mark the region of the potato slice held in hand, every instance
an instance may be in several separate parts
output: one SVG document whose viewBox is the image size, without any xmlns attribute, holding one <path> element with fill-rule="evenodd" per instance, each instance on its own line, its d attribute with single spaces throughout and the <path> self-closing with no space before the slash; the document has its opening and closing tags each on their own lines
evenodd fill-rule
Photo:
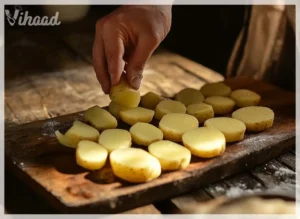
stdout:
<svg viewBox="0 0 300 219">
<path fill-rule="evenodd" d="M 148 123 L 144 123 L 138 122 L 131 127 L 129 131 L 130 131 L 134 143 L 135 143 L 139 145 L 146 146 L 150 145 L 152 143 L 163 139 L 163 132 L 158 128 L 153 125 Z"/>
<path fill-rule="evenodd" d="M 86 169 L 91 170 L 97 170 L 102 168 L 105 164 L 108 156 L 108 152 L 105 148 L 100 145 L 96 143 L 91 141 L 83 140 L 78 143 L 78 146 L 76 150 L 76 161 L 78 165 Z"/>
<path fill-rule="evenodd" d="M 126 110 L 130 109 L 130 108 L 122 106 L 112 101 L 111 101 L 108 107 L 108 111 L 117 119 L 120 119 L 120 112 Z"/>
<path fill-rule="evenodd" d="M 138 122 L 150 123 L 152 120 L 155 112 L 152 110 L 140 107 L 135 107 L 137 108 L 133 108 L 123 111 L 120 112 L 120 117 L 122 121 L 130 125 L 133 125 L 137 123 Z"/>
<path fill-rule="evenodd" d="M 109 153 L 117 149 L 123 148 L 127 148 L 131 147 L 132 143 L 132 139 L 130 134 L 127 130 L 119 129 L 109 129 L 102 132 L 99 138 L 99 139 L 98 143 L 108 150 Z"/>
<path fill-rule="evenodd" d="M 139 105 L 140 101 L 140 93 L 129 85 L 127 81 L 126 76 L 124 73 L 121 77 L 119 84 L 111 87 L 111 90 L 109 95 L 111 100 L 120 105 L 126 107 L 131 108 L 136 107 Z"/>
<path fill-rule="evenodd" d="M 118 123 L 116 118 L 106 110 L 98 106 L 94 106 L 85 111 L 84 116 L 85 120 L 91 123 L 92 125 L 93 126 L 100 131 L 102 131 L 108 129 L 112 129 L 117 127 Z"/>
<path fill-rule="evenodd" d="M 235 104 L 235 102 L 231 99 L 227 97 L 217 96 L 212 96 L 207 98 L 206 98 L 204 102 L 212 106 L 215 114 L 220 114 L 218 115 L 227 114 L 233 111 Z"/>
<path fill-rule="evenodd" d="M 220 155 L 224 153 L 226 146 L 226 140 L 224 134 L 218 130 L 213 128 L 203 127 L 201 127 L 196 129 L 189 131 L 184 134 L 182 138 L 184 146 L 188 148 L 191 152 L 194 155 L 198 157 L 207 158 L 212 158 Z"/>
<path fill-rule="evenodd" d="M 198 120 L 200 124 L 201 124 L 206 121 L 206 120 L 214 117 L 214 111 L 212 106 L 205 103 L 199 103 L 197 104 L 192 104 L 188 106 L 187 107 L 187 114 L 195 116 Z"/>
<path fill-rule="evenodd" d="M 205 121 L 204 126 L 217 129 L 223 133 L 226 139 L 226 142 L 234 142 L 242 140 L 244 138 L 245 130 L 246 132 L 246 127 L 244 123 L 239 120 L 227 117 L 219 117 L 217 118 L 212 118 Z"/>
<path fill-rule="evenodd" d="M 239 89 L 234 91 L 233 91 L 230 96 L 231 99 L 233 99 L 238 107 L 254 106 L 258 105 L 261 99 L 261 96 L 258 94 L 250 90 L 244 89 Z"/>
<path fill-rule="evenodd" d="M 143 96 L 141 98 L 141 106 L 148 109 L 154 110 L 156 108 L 157 104 L 163 100 L 163 99 L 164 98 L 159 95 L 153 92 L 149 92 L 147 93 Z"/>
<path fill-rule="evenodd" d="M 163 141 L 158 141 L 149 145 L 148 149 L 150 154 L 151 154 L 159 160 L 162 168 L 162 170 L 169 171 L 175 170 L 182 169 L 186 167 L 190 164 L 191 156 L 191 152 L 186 148 L 178 144 L 171 141 L 165 140 L 161 140 Z"/>
<path fill-rule="evenodd" d="M 206 97 L 215 96 L 225 96 L 225 97 L 229 96 L 231 92 L 231 88 L 222 82 L 217 82 L 215 83 L 208 83 L 204 85 L 200 88 L 200 92 Z"/>
<path fill-rule="evenodd" d="M 171 113 L 186 113 L 186 108 L 184 104 L 179 101 L 169 100 L 171 99 L 166 99 L 162 101 L 156 106 L 155 113 L 155 117 L 158 121 L 159 120 L 165 115 Z"/>
<path fill-rule="evenodd" d="M 113 151 L 110 155 L 110 163 L 114 173 L 116 176 L 126 181 L 133 183 L 142 183 L 147 182 L 153 180 L 157 178 L 161 175 L 161 168 L 159 160 L 147 152 L 141 149 L 135 148 L 126 148 L 124 149 L 120 149 Z"/>
<path fill-rule="evenodd" d="M 232 113 L 232 118 L 239 120 L 245 124 L 248 131 L 259 132 L 259 131 L 263 131 L 273 126 L 274 118 L 275 116 L 274 111 L 267 107 L 257 106 L 249 106 L 247 107 L 241 108 L 237 110 Z"/>
<path fill-rule="evenodd" d="M 76 144 L 78 143 L 75 141 L 73 141 L 61 133 L 60 132 L 59 130 L 56 130 L 55 133 L 57 139 L 60 144 L 66 146 L 66 147 L 75 148 L 78 146 Z"/>
<path fill-rule="evenodd" d="M 191 104 L 200 103 L 202 103 L 204 101 L 204 97 L 203 94 L 199 91 L 195 89 L 191 88 L 185 88 L 175 95 L 175 100 L 182 102 L 185 106 L 187 106 Z"/>
<path fill-rule="evenodd" d="M 172 114 L 167 114 L 163 116 L 159 123 L 159 127 L 162 131 L 165 139 L 170 140 L 176 142 L 181 142 L 182 140 L 182 135 L 186 132 L 194 129 L 198 127 L 199 123 L 197 119 L 193 116 L 187 114 L 179 113 L 170 113 Z"/>
</svg>

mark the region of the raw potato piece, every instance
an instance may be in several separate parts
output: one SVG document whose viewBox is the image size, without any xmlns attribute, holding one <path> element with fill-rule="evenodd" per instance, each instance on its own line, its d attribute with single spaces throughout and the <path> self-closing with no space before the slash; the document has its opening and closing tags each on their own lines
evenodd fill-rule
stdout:
<svg viewBox="0 0 300 219">
<path fill-rule="evenodd" d="M 196 128 L 200 125 L 197 119 L 193 116 L 187 114 L 179 113 L 172 113 L 166 115 L 161 119 L 159 123 L 159 127 L 162 131 L 165 139 L 170 140 L 176 142 L 181 142 L 182 140 L 182 135 L 186 132 Z"/>
<path fill-rule="evenodd" d="M 244 89 L 239 89 L 234 91 L 233 91 L 230 96 L 231 99 L 233 99 L 238 107 L 254 106 L 258 105 L 261 99 L 261 96 L 258 94 L 250 90 Z"/>
<path fill-rule="evenodd" d="M 94 106 L 85 111 L 84 116 L 85 120 L 91 123 L 94 127 L 100 131 L 102 131 L 108 129 L 112 129 L 117 127 L 118 123 L 115 117 L 111 115 L 108 111 L 98 106 Z"/>
<path fill-rule="evenodd" d="M 73 141 L 67 137 L 65 135 L 61 134 L 59 130 L 56 130 L 55 133 L 57 139 L 60 144 L 65 146 L 68 147 L 72 148 L 76 148 L 77 145 L 75 144 L 77 144 L 76 141 Z"/>
<path fill-rule="evenodd" d="M 122 106 L 112 101 L 111 101 L 108 107 L 108 111 L 117 119 L 120 119 L 120 112 L 126 110 L 130 109 L 130 108 Z"/>
<path fill-rule="evenodd" d="M 242 140 L 244 138 L 245 130 L 246 132 L 246 127 L 244 123 L 236 119 L 231 118 L 227 117 L 220 117 L 216 118 L 212 118 L 205 121 L 204 126 L 217 129 L 223 133 L 226 139 L 226 142 L 234 142 Z"/>
<path fill-rule="evenodd" d="M 275 116 L 274 111 L 267 107 L 257 106 L 249 106 L 247 107 L 241 108 L 237 110 L 232 113 L 232 117 L 241 121 L 245 124 L 248 131 L 259 132 L 259 131 L 263 131 L 273 126 L 274 118 Z"/>
<path fill-rule="evenodd" d="M 161 101 L 157 106 L 155 110 L 155 117 L 158 121 L 159 120 L 165 115 L 171 113 L 186 113 L 186 108 L 184 104 L 179 101 L 169 100 L 171 99 L 167 99 L 162 101 Z"/>
<path fill-rule="evenodd" d="M 132 143 L 132 139 L 130 134 L 127 130 L 119 129 L 110 129 L 102 132 L 99 138 L 99 144 L 101 145 L 108 150 L 109 153 L 117 149 L 123 148 L 127 148 L 131 147 Z"/>
<path fill-rule="evenodd" d="M 202 93 L 199 91 L 195 89 L 191 88 L 186 88 L 180 91 L 180 92 L 176 94 L 175 99 L 176 100 L 181 102 L 186 106 L 191 105 L 189 104 L 202 103 L 204 101 L 204 97 Z"/>
<path fill-rule="evenodd" d="M 193 155 L 204 158 L 210 158 L 218 156 L 224 153 L 226 146 L 226 140 L 224 134 L 218 130 L 213 128 L 204 127 L 200 127 L 200 128 L 195 129 L 185 133 L 182 138 L 184 146 L 188 148 L 191 152 Z"/>
<path fill-rule="evenodd" d="M 153 92 L 149 92 L 147 93 L 143 96 L 141 98 L 141 106 L 148 109 L 154 110 L 156 108 L 157 104 L 163 100 L 163 98 L 157 94 Z"/>
<path fill-rule="evenodd" d="M 157 158 L 156 158 L 147 152 L 141 149 L 135 148 L 127 148 L 125 149 L 120 149 L 113 151 L 110 155 L 110 163 L 112 168 L 115 175 L 120 178 L 129 182 L 136 183 L 141 183 L 150 181 L 159 177 L 161 173 L 161 168 L 160 163 Z"/>
<path fill-rule="evenodd" d="M 134 108 L 123 111 L 120 112 L 120 117 L 122 120 L 124 122 L 130 125 L 133 125 L 137 123 L 138 122 L 142 122 L 149 123 L 152 121 L 155 111 L 140 107 L 135 107 L 137 108 Z"/>
<path fill-rule="evenodd" d="M 233 111 L 235 104 L 235 102 L 231 99 L 227 97 L 217 96 L 213 96 L 206 98 L 204 102 L 212 106 L 215 114 L 227 114 Z"/>
<path fill-rule="evenodd" d="M 197 104 L 192 104 L 188 106 L 187 107 L 187 114 L 189 114 L 195 116 L 198 120 L 200 124 L 201 124 L 206 121 L 206 120 L 214 117 L 214 111 L 211 105 L 209 105 L 205 103 L 199 103 Z"/>
<path fill-rule="evenodd" d="M 139 105 L 140 101 L 140 93 L 129 85 L 127 81 L 126 76 L 127 75 L 123 74 L 118 85 L 112 86 L 111 90 L 109 95 L 111 100 L 118 104 L 122 106 L 131 108 L 136 107 Z"/>
<path fill-rule="evenodd" d="M 76 161 L 78 165 L 86 169 L 91 170 L 97 170 L 102 168 L 105 164 L 107 159 L 108 153 L 106 149 L 100 145 L 96 143 L 91 141 L 83 140 L 78 143 L 78 146 L 76 150 Z"/>
<path fill-rule="evenodd" d="M 225 96 L 225 97 L 229 96 L 231 92 L 231 88 L 223 83 L 224 82 L 218 82 L 214 83 L 208 83 L 202 86 L 200 90 L 202 94 L 206 97 L 215 96 Z"/>
<path fill-rule="evenodd" d="M 182 169 L 186 167 L 190 164 L 191 156 L 191 152 L 186 148 L 176 143 L 167 140 L 163 140 L 151 144 L 148 148 L 150 154 L 151 154 L 159 160 L 162 168 L 162 170 L 170 171 L 175 170 Z"/>
<path fill-rule="evenodd" d="M 148 123 L 143 123 L 139 122 L 137 123 L 131 127 L 129 131 L 130 131 L 133 141 L 134 142 L 139 145 L 146 146 L 150 145 L 152 143 L 163 139 L 163 132 L 158 128 L 153 125 Z"/>
<path fill-rule="evenodd" d="M 77 147 L 78 142 L 79 142 L 82 140 L 88 140 L 96 142 L 98 139 L 100 134 L 98 130 L 93 127 L 79 121 L 75 121 L 74 120 L 73 125 L 65 134 L 65 138 L 63 139 L 70 139 L 68 140 L 72 141 L 72 146 Z"/>
</svg>

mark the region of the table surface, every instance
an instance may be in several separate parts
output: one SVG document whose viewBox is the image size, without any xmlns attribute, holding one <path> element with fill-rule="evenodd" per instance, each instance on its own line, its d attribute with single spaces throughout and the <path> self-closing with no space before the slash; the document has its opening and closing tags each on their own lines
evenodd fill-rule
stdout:
<svg viewBox="0 0 300 219">
<path fill-rule="evenodd" d="M 56 30 L 54 31 L 38 31 L 16 30 L 6 32 L 5 40 L 5 127 L 12 126 L 37 120 L 49 118 L 84 110 L 93 105 L 106 106 L 109 102 L 108 96 L 103 93 L 93 71 L 91 52 L 94 36 L 92 31 L 81 30 L 76 32 Z M 193 207 L 204 206 L 221 197 L 230 197 L 242 194 L 274 188 L 279 186 L 295 190 L 295 149 L 290 152 L 282 155 L 266 163 L 230 177 L 203 188 L 172 199 L 124 212 L 124 214 L 158 214 L 179 213 Z M 142 95 L 149 91 L 153 91 L 165 96 L 171 96 L 186 87 L 198 88 L 205 83 L 224 80 L 223 76 L 208 68 L 164 49 L 160 48 L 152 55 L 145 68 L 143 82 L 140 90 Z M 11 174 L 6 171 L 5 176 L 5 204 L 6 212 L 15 214 L 20 213 L 58 213 L 47 204 L 29 188 Z"/>
</svg>

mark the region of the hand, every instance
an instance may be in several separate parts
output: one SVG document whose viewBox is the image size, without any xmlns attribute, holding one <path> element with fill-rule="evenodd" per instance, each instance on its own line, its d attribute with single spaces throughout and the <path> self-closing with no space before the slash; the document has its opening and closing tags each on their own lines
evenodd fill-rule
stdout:
<svg viewBox="0 0 300 219">
<path fill-rule="evenodd" d="M 144 5 L 130 6 L 129 5 L 120 7 L 105 17 L 99 20 L 96 25 L 96 31 L 93 49 L 93 63 L 97 78 L 101 85 L 104 92 L 108 94 L 112 85 L 118 84 L 122 73 L 125 69 L 128 82 L 133 88 L 138 89 L 140 85 L 143 76 L 142 75 L 145 64 L 154 51 L 164 39 L 170 30 L 171 24 L 171 6 L 164 6 L 154 5 L 148 6 Z"/>
</svg>

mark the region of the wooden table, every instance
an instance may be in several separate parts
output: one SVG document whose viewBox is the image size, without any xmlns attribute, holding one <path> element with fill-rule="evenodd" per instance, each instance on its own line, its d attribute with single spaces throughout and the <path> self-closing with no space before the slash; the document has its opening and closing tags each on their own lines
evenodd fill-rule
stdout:
<svg viewBox="0 0 300 219">
<path fill-rule="evenodd" d="M 91 51 L 93 40 L 93 32 L 72 33 L 66 34 L 55 31 L 42 33 L 35 31 L 24 32 L 17 30 L 6 33 L 5 60 L 5 126 L 9 127 L 37 120 L 49 118 L 84 110 L 93 105 L 106 106 L 109 102 L 109 98 L 102 92 L 91 64 Z M 208 201 L 224 195 L 233 196 L 243 193 L 283 186 L 293 190 L 295 186 L 295 149 L 290 152 L 284 154 L 269 162 L 225 179 L 207 187 L 191 192 L 186 195 L 128 211 L 123 213 L 147 214 L 175 213 L 194 206 L 205 205 Z M 174 53 L 160 48 L 153 55 L 146 66 L 143 82 L 140 90 L 142 95 L 149 91 L 153 91 L 165 96 L 171 96 L 185 87 L 198 87 L 207 82 L 215 82 L 223 80 L 223 76 L 214 71 Z M 5 174 L 5 205 L 7 212 L 12 213 L 57 213 L 25 185 L 9 173 Z"/>
</svg>

